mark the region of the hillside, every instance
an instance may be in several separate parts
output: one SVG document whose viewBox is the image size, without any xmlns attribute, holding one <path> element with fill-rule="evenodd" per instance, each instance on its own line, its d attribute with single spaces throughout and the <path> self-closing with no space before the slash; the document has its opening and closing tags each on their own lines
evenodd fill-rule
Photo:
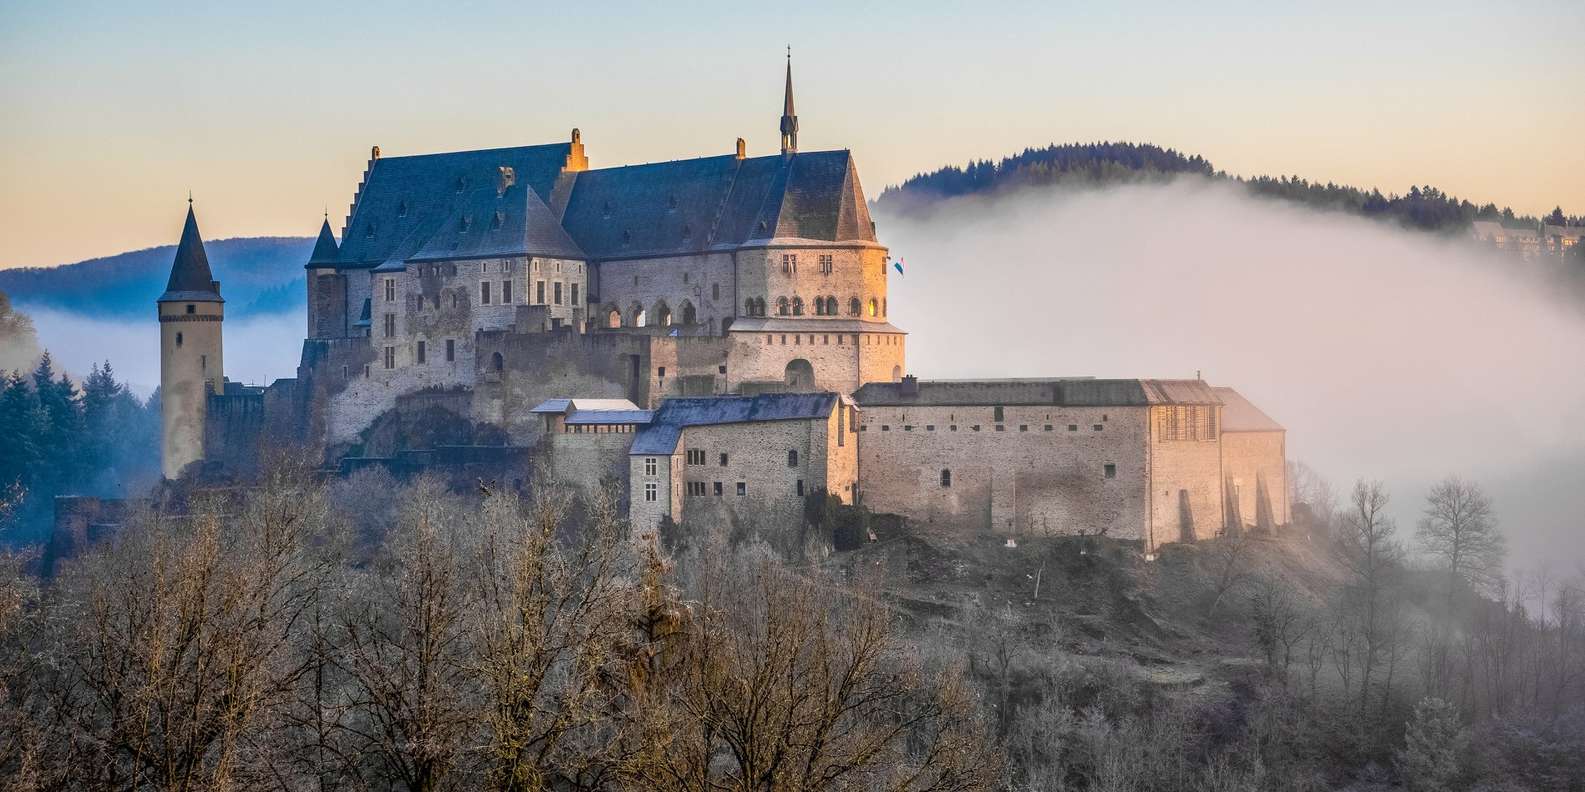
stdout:
<svg viewBox="0 0 1585 792">
<path fill-rule="evenodd" d="M 1069 186 L 1088 187 L 1147 182 L 1163 182 L 1185 175 L 1239 183 L 1256 195 L 1290 201 L 1318 209 L 1389 220 L 1414 229 L 1448 232 L 1463 231 L 1475 220 L 1494 220 L 1507 226 L 1535 228 L 1541 218 L 1518 215 L 1493 203 L 1478 205 L 1429 186 L 1413 186 L 1403 195 L 1331 183 L 1312 182 L 1298 176 L 1233 176 L 1218 170 L 1202 157 L 1146 144 L 1104 142 L 1085 144 L 1065 144 L 1029 149 L 996 162 L 984 160 L 915 175 L 899 186 L 887 187 L 874 202 L 877 210 L 900 216 L 920 211 L 943 200 L 970 195 L 985 195 L 1032 187 Z M 1585 226 L 1585 216 L 1569 216 L 1558 207 L 1544 219 L 1550 224 Z"/>
<path fill-rule="evenodd" d="M 52 267 L 32 267 L 0 270 L 0 291 L 9 293 L 15 303 L 94 315 L 100 318 L 146 318 L 152 314 L 152 304 L 165 288 L 175 247 L 166 245 Z M 302 306 L 305 298 L 303 266 L 311 252 L 314 239 L 291 237 L 260 237 L 206 241 L 205 246 L 214 275 L 221 281 L 229 317 L 281 312 Z"/>
</svg>

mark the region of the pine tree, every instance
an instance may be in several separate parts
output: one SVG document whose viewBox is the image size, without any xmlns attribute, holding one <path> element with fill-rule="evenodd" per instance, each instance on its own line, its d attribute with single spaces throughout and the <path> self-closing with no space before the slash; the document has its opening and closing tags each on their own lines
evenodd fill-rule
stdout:
<svg viewBox="0 0 1585 792">
<path fill-rule="evenodd" d="M 1414 792 L 1435 790 L 1439 792 L 1459 788 L 1460 761 L 1468 742 L 1468 734 L 1462 727 L 1456 707 L 1440 699 L 1428 697 L 1419 702 L 1405 728 L 1405 745 L 1395 753 L 1395 766 L 1406 787 Z"/>
</svg>

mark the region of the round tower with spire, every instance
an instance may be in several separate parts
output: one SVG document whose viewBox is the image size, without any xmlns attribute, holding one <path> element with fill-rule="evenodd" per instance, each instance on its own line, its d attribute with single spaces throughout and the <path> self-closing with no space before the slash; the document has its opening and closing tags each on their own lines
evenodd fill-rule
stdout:
<svg viewBox="0 0 1585 792">
<path fill-rule="evenodd" d="M 208 393 L 223 393 L 222 329 L 224 301 L 220 295 L 220 285 L 212 275 L 189 196 L 189 208 L 165 292 L 157 300 L 161 337 L 162 472 L 166 478 L 175 478 L 190 464 L 203 459 Z"/>
</svg>

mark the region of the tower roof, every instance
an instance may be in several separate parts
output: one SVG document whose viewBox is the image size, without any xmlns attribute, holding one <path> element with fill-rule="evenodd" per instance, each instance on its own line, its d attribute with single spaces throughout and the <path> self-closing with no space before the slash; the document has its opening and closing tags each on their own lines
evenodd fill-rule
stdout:
<svg viewBox="0 0 1585 792">
<path fill-rule="evenodd" d="M 793 87 L 791 74 L 790 57 L 790 51 L 786 67 L 786 76 L 784 94 L 784 116 L 791 117 L 796 116 L 793 93 Z"/>
<path fill-rule="evenodd" d="M 180 240 L 177 247 L 166 292 L 159 298 L 159 302 L 174 301 L 222 301 L 219 292 L 219 282 L 213 278 L 190 199 L 189 208 Z"/>
<path fill-rule="evenodd" d="M 324 221 L 309 261 L 309 265 L 321 264 L 328 265 L 334 265 L 339 257 L 339 249 L 328 221 L 328 215 Z"/>
</svg>

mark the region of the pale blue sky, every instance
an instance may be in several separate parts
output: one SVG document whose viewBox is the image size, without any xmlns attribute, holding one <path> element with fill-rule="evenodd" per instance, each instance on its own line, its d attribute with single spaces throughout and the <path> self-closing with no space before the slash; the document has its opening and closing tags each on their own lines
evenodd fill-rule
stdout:
<svg viewBox="0 0 1585 792">
<path fill-rule="evenodd" d="M 1006 4 L 987 11 L 956 4 L 689 4 L 386 3 L 360 10 L 302 3 L 179 6 L 151 3 L 23 3 L 0 1 L 0 266 L 57 263 L 175 240 L 187 188 L 197 195 L 206 236 L 312 234 L 324 205 L 343 216 L 371 144 L 389 155 L 558 141 L 578 125 L 595 166 L 725 153 L 741 135 L 755 154 L 775 148 L 784 44 L 792 44 L 803 148 L 853 148 L 870 196 L 915 172 L 1048 143 L 1107 139 L 1145 141 L 1198 153 L 1234 173 L 1292 173 L 1403 192 L 1411 183 L 1430 183 L 1474 200 L 1508 203 L 1521 212 L 1585 209 L 1585 5 L 1577 2 L 1441 3 L 1218 4 L 1212 9 L 1153 2 L 1106 9 L 1052 3 Z"/>
</svg>

